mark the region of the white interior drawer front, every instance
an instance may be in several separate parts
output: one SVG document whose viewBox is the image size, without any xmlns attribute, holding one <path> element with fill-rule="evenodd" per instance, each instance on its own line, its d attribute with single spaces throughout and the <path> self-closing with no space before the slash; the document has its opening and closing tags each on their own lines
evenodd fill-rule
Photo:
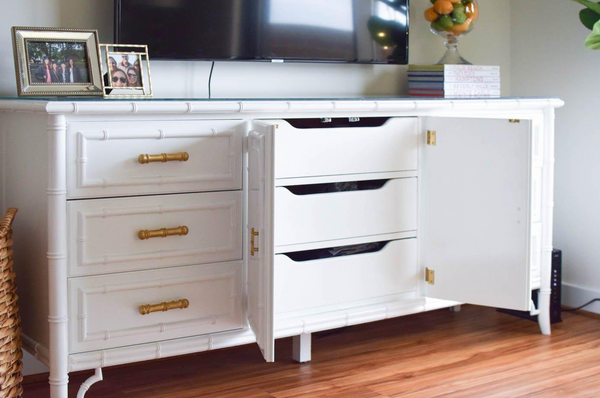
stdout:
<svg viewBox="0 0 600 398">
<path fill-rule="evenodd" d="M 295 262 L 283 254 L 275 256 L 275 311 L 277 314 L 335 305 L 350 306 L 359 301 L 393 295 L 416 290 L 418 286 L 417 257 L 417 239 L 412 239 L 390 241 L 384 248 L 377 252 L 314 260 Z"/>
<path fill-rule="evenodd" d="M 418 170 L 418 118 L 390 118 L 386 123 L 378 127 L 329 128 L 305 129 L 295 128 L 285 121 L 279 121 L 275 140 L 276 154 L 275 173 L 277 178 L 288 178 L 401 171 Z"/>
<path fill-rule="evenodd" d="M 212 265 L 182 267 L 170 269 L 128 273 L 116 275 L 76 278 L 69 280 L 69 303 L 70 353 L 104 349 L 231 330 L 243 327 L 243 305 L 242 262 L 232 262 Z M 169 310 L 165 312 L 163 303 L 169 303 Z M 147 313 L 142 316 L 142 309 Z"/>
<path fill-rule="evenodd" d="M 68 194 L 69 198 L 123 196 L 128 195 L 242 189 L 242 171 L 243 125 L 241 121 L 215 121 L 146 122 L 107 122 L 73 123 L 68 126 Z M 140 155 L 150 155 L 149 161 L 140 159 Z M 164 159 L 161 154 L 174 155 Z"/>
<path fill-rule="evenodd" d="M 366 190 L 356 190 L 328 193 L 305 194 L 308 192 L 317 192 L 334 188 L 337 184 L 326 184 L 306 186 L 278 187 L 275 191 L 275 245 L 279 246 L 391 233 L 417 230 L 417 203 L 418 197 L 417 178 L 397 179 L 340 183 L 348 189 L 364 188 Z"/>
<path fill-rule="evenodd" d="M 68 252 L 69 276 L 79 276 L 141 270 L 242 259 L 242 193 L 238 191 L 227 192 L 90 200 L 68 202 Z"/>
</svg>

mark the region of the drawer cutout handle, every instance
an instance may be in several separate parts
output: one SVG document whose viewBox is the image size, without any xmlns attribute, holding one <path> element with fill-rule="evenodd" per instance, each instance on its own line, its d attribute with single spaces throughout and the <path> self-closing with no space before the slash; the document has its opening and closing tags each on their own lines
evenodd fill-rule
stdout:
<svg viewBox="0 0 600 398">
<path fill-rule="evenodd" d="M 379 242 L 373 242 L 354 245 L 334 247 L 287 253 L 282 253 L 291 260 L 298 263 L 309 261 L 330 259 L 365 254 L 376 253 L 384 250 L 391 241 L 383 241 Z"/>
<path fill-rule="evenodd" d="M 145 240 L 158 237 L 165 238 L 169 236 L 183 236 L 188 235 L 190 229 L 186 226 L 180 226 L 176 228 L 165 228 L 154 230 L 141 230 L 137 233 L 140 240 Z"/>
<path fill-rule="evenodd" d="M 147 315 L 156 312 L 166 312 L 175 309 L 185 309 L 189 307 L 189 300 L 185 299 L 180 300 L 168 302 L 163 302 L 159 304 L 151 304 L 143 305 L 139 307 L 139 313 L 142 315 Z"/>
<path fill-rule="evenodd" d="M 330 183 L 316 184 L 289 186 L 283 187 L 294 195 L 299 196 L 322 194 L 339 193 L 359 191 L 370 191 L 382 189 L 384 187 L 392 180 L 389 179 L 383 179 L 379 180 L 353 181 Z"/>
<path fill-rule="evenodd" d="M 180 153 L 168 154 L 164 153 L 156 155 L 144 154 L 139 155 L 138 160 L 140 164 L 159 163 L 157 162 L 164 163 L 174 161 L 184 162 L 188 161 L 190 157 L 188 152 L 178 152 Z"/>
</svg>

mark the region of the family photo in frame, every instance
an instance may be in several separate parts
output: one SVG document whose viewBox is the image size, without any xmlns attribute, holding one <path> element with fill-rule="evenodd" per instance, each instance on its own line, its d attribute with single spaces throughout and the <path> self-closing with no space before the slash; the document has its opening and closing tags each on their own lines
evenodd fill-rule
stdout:
<svg viewBox="0 0 600 398">
<path fill-rule="evenodd" d="M 13 27 L 12 32 L 15 60 L 15 66 L 17 82 L 17 91 L 19 96 L 95 96 L 103 94 L 102 78 L 99 57 L 98 34 L 96 30 L 59 29 L 47 28 Z"/>
<path fill-rule="evenodd" d="M 149 59 L 147 46 L 141 45 L 101 44 L 101 51 L 102 69 L 104 76 L 104 98 L 148 98 L 152 96 L 152 87 L 151 83 Z"/>
</svg>

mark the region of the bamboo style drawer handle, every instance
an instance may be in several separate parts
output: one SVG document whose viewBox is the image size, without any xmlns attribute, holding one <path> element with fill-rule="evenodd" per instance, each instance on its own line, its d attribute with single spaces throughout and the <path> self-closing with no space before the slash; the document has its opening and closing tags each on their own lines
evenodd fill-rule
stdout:
<svg viewBox="0 0 600 398">
<path fill-rule="evenodd" d="M 259 249 L 256 245 L 255 238 L 259 236 L 259 232 L 254 229 L 256 228 L 252 228 L 251 231 L 251 256 L 255 256 L 255 253 L 259 252 Z"/>
<path fill-rule="evenodd" d="M 140 240 L 146 240 L 152 238 L 162 237 L 163 238 L 170 236 L 186 236 L 189 232 L 189 228 L 186 226 L 180 226 L 176 228 L 164 228 L 156 230 L 141 230 L 137 233 Z"/>
<path fill-rule="evenodd" d="M 164 153 L 156 155 L 143 154 L 139 155 L 138 159 L 139 163 L 144 164 L 159 162 L 164 163 L 172 161 L 186 162 L 190 159 L 189 153 L 185 152 L 178 152 L 180 153 L 168 154 Z"/>
<path fill-rule="evenodd" d="M 147 315 L 151 313 L 158 312 L 166 312 L 175 309 L 185 309 L 189 307 L 189 300 L 185 299 L 169 302 L 163 302 L 159 304 L 151 304 L 143 305 L 139 307 L 139 313 L 142 315 Z"/>
</svg>

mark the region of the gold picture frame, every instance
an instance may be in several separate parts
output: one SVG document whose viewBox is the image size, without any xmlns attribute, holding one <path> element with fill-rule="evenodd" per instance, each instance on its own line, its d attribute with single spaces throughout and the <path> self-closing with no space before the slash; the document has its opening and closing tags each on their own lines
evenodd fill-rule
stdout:
<svg viewBox="0 0 600 398">
<path fill-rule="evenodd" d="M 12 27 L 12 33 L 18 96 L 37 96 L 41 97 L 56 96 L 102 96 L 102 78 L 99 59 L 100 54 L 99 49 L 98 34 L 97 30 L 25 27 Z"/>
<path fill-rule="evenodd" d="M 147 45 L 115 44 L 100 44 L 101 58 L 101 69 L 103 77 L 103 92 L 104 98 L 111 99 L 126 99 L 131 98 L 135 99 L 152 98 L 153 94 L 152 87 L 148 49 Z"/>
</svg>

